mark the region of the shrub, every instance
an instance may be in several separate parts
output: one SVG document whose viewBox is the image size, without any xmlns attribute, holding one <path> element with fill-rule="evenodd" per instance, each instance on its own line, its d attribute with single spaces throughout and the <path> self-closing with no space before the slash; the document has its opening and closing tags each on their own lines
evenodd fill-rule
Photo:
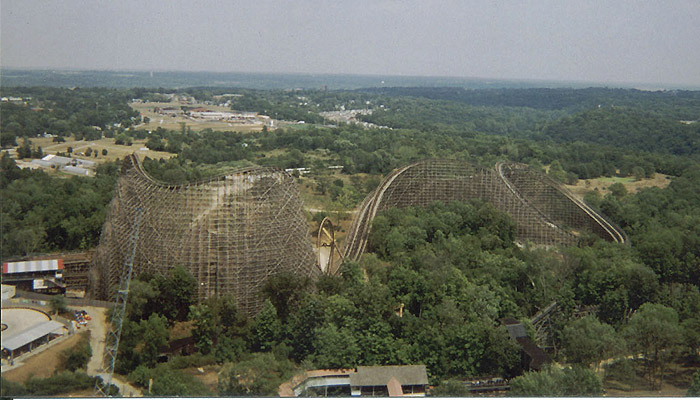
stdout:
<svg viewBox="0 0 700 400">
<path fill-rule="evenodd" d="M 590 397 L 601 396 L 603 392 L 602 382 L 591 369 L 576 366 L 572 368 L 558 369 L 554 367 L 550 367 L 544 370 L 535 372 L 529 372 L 519 377 L 513 379 L 510 383 L 511 389 L 509 394 L 515 396 L 551 396 L 555 397 L 568 396 L 583 396 Z"/>
<path fill-rule="evenodd" d="M 632 360 L 624 359 L 612 363 L 605 367 L 605 380 L 613 380 L 621 382 L 628 382 L 632 380 L 636 375 L 634 365 Z"/>
<path fill-rule="evenodd" d="M 33 396 L 52 396 L 86 389 L 94 387 L 95 383 L 95 378 L 89 376 L 83 372 L 76 372 L 64 371 L 47 378 L 29 378 L 25 383 L 26 393 Z"/>
<path fill-rule="evenodd" d="M 238 363 L 225 365 L 219 376 L 219 389 L 222 395 L 245 396 L 272 396 L 277 395 L 277 390 L 280 384 L 291 377 L 294 373 L 294 365 L 288 360 L 278 360 L 270 353 L 254 353 L 246 360 Z"/>
<path fill-rule="evenodd" d="M 0 396 L 3 398 L 9 398 L 19 396 L 23 396 L 27 394 L 25 387 L 21 384 L 15 382 L 7 381 L 4 377 L 0 377 Z"/>
<path fill-rule="evenodd" d="M 435 388 L 432 392 L 432 396 L 441 397 L 468 397 L 470 394 L 468 388 L 462 383 L 458 381 L 452 380 L 444 382 Z"/>
<path fill-rule="evenodd" d="M 148 368 L 143 365 L 138 366 L 129 376 L 129 381 L 147 389 L 150 379 L 154 380 L 151 388 L 151 392 L 144 391 L 144 395 L 149 396 L 172 396 L 199 397 L 206 396 L 211 394 L 208 388 L 199 380 L 178 370 L 174 370 L 169 364 L 161 364 L 153 368 Z"/>
<path fill-rule="evenodd" d="M 695 397 L 700 396 L 700 371 L 696 371 L 693 375 L 691 384 L 686 394 L 687 397 Z"/>
<path fill-rule="evenodd" d="M 72 372 L 76 371 L 78 369 L 87 369 L 87 364 L 92 356 L 92 351 L 89 340 L 89 337 L 87 333 L 81 333 L 79 342 L 73 348 L 64 350 L 61 354 L 62 362 L 62 367 Z"/>
</svg>

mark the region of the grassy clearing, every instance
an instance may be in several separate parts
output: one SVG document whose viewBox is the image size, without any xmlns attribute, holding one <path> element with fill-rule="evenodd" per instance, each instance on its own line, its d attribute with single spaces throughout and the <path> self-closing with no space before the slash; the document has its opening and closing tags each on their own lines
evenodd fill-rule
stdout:
<svg viewBox="0 0 700 400">
<path fill-rule="evenodd" d="M 653 390 L 651 387 L 647 378 L 642 376 L 643 371 L 642 360 L 633 361 L 629 360 L 632 367 L 630 372 L 625 376 L 604 376 L 604 382 L 605 394 L 609 397 L 684 397 L 692 379 L 692 375 L 697 369 L 698 365 L 686 365 L 675 363 L 671 363 L 664 375 L 664 382 L 660 389 Z"/>
<path fill-rule="evenodd" d="M 653 178 L 645 179 L 638 181 L 631 177 L 606 177 L 584 180 L 579 180 L 576 185 L 566 185 L 564 186 L 581 199 L 586 192 L 598 190 L 603 195 L 610 193 L 609 188 L 612 184 L 619 183 L 623 184 L 629 193 L 635 193 L 641 189 L 651 187 L 665 188 L 670 184 L 672 177 L 664 174 L 656 173 Z"/>
<path fill-rule="evenodd" d="M 176 155 L 166 152 L 147 150 L 141 150 L 145 145 L 146 140 L 134 140 L 132 146 L 116 145 L 114 138 L 106 138 L 98 140 L 83 140 L 77 141 L 71 138 L 66 138 L 66 142 L 62 143 L 54 143 L 51 138 L 31 138 L 33 145 L 42 147 L 44 154 L 55 154 L 59 152 L 67 153 L 68 147 L 72 147 L 74 157 L 90 160 L 99 163 L 103 163 L 113 161 L 117 158 L 121 159 L 135 152 L 142 158 L 147 156 L 151 158 L 158 159 L 162 158 L 167 159 Z M 79 154 L 85 152 L 88 148 L 92 148 L 94 154 L 89 157 Z M 108 155 L 102 155 L 103 148 L 108 151 Z M 97 157 L 93 156 L 96 151 Z"/>
</svg>

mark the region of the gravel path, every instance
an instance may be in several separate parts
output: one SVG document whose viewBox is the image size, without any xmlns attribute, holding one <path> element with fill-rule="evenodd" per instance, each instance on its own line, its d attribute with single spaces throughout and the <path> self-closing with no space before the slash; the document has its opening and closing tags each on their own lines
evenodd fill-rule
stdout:
<svg viewBox="0 0 700 400">
<path fill-rule="evenodd" d="M 97 307 L 86 307 L 84 308 L 93 319 L 88 323 L 88 327 L 91 333 L 90 343 L 92 348 L 92 357 L 88 363 L 88 367 L 87 371 L 88 375 L 94 376 L 98 375 L 106 377 L 105 373 L 102 369 L 102 362 L 104 355 L 104 348 L 107 331 L 106 316 L 107 308 Z M 132 386 L 126 382 L 124 382 L 113 376 L 112 383 L 118 386 L 120 391 L 120 395 L 124 397 L 141 397 L 142 395 L 140 390 Z"/>
</svg>

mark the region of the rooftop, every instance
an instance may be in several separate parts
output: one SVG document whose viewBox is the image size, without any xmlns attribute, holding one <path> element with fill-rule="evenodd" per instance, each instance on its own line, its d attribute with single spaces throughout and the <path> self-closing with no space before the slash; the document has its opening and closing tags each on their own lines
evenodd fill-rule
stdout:
<svg viewBox="0 0 700 400">
<path fill-rule="evenodd" d="M 350 382 L 351 386 L 386 386 L 394 377 L 402 385 L 428 385 L 428 379 L 425 365 L 408 365 L 404 366 L 358 366 L 356 374 L 350 374 Z"/>
<path fill-rule="evenodd" d="M 32 327 L 9 338 L 2 337 L 2 347 L 10 351 L 13 351 L 44 336 L 62 329 L 64 325 L 56 321 L 51 320 Z"/>
</svg>

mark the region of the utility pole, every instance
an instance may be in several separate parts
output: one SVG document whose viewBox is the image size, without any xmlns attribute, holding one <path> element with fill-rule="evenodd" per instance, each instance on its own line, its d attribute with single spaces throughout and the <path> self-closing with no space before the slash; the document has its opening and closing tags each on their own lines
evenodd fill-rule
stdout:
<svg viewBox="0 0 700 400">
<path fill-rule="evenodd" d="M 106 373 L 100 374 L 102 380 L 96 380 L 95 389 L 95 394 L 104 397 L 109 397 L 111 385 L 117 354 L 123 321 L 125 315 L 130 283 L 132 277 L 133 267 L 141 220 L 143 212 L 142 208 L 138 208 L 134 221 L 133 230 L 131 240 L 131 252 L 128 257 L 125 264 L 125 271 L 121 277 L 119 286 L 116 295 L 114 311 L 112 315 L 110 327 L 105 342 L 103 365 L 103 371 Z"/>
</svg>

